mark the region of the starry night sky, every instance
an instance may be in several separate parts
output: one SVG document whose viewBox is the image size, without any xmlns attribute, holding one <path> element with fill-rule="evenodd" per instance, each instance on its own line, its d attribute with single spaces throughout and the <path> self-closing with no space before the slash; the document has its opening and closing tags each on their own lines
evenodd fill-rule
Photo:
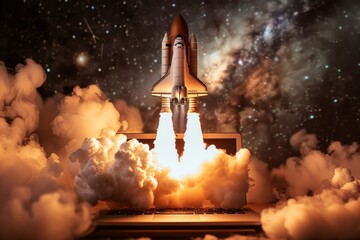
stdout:
<svg viewBox="0 0 360 240">
<path fill-rule="evenodd" d="M 294 153 L 289 144 L 290 135 L 303 128 L 319 137 L 320 147 L 323 151 L 333 139 L 345 143 L 360 142 L 360 46 L 360 2 L 355 0 L 303 0 L 293 1 L 289 0 L 267 1 L 263 0 L 225 1 L 170 1 L 166 0 L 152 1 L 82 1 L 62 0 L 56 1 L 6 0 L 0 7 L 0 58 L 12 72 L 17 63 L 23 63 L 26 58 L 32 58 L 43 66 L 47 74 L 47 80 L 39 90 L 44 99 L 59 93 L 70 94 L 73 87 L 79 85 L 83 87 L 92 84 L 98 84 L 111 100 L 123 99 L 140 109 L 145 124 L 144 131 L 154 133 L 160 109 L 159 99 L 150 96 L 150 88 L 160 77 L 161 60 L 160 49 L 164 33 L 169 32 L 172 21 L 180 12 L 188 23 L 190 33 L 195 33 L 198 40 L 199 56 L 199 78 L 208 85 L 210 95 L 199 102 L 203 131 L 241 131 L 245 145 L 257 156 L 275 166 Z"/>
</svg>

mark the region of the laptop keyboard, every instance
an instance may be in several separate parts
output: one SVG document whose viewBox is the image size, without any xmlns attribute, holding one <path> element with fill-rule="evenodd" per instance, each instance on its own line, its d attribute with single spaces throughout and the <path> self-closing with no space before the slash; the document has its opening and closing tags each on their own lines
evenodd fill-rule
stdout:
<svg viewBox="0 0 360 240">
<path fill-rule="evenodd" d="M 173 208 L 157 209 L 154 208 L 150 209 L 124 209 L 110 210 L 105 214 L 110 215 L 142 215 L 163 214 L 245 214 L 245 213 L 243 209 L 234 209 L 212 208 Z"/>
</svg>

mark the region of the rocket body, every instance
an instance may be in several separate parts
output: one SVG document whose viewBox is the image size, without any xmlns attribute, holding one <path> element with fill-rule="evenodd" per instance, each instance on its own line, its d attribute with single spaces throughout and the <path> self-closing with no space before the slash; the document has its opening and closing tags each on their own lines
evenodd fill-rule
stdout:
<svg viewBox="0 0 360 240">
<path fill-rule="evenodd" d="M 189 102 L 189 112 L 198 110 L 196 106 L 198 97 L 205 96 L 207 95 L 207 87 L 202 81 L 197 78 L 197 41 L 194 35 L 192 35 L 189 41 L 188 34 L 188 28 L 186 23 L 182 16 L 178 15 L 172 24 L 171 28 L 170 39 L 166 33 L 162 42 L 162 66 L 161 71 L 162 77 L 152 86 L 152 95 L 157 96 L 162 98 L 162 112 L 170 112 L 170 103 L 177 105 L 185 105 Z"/>
</svg>

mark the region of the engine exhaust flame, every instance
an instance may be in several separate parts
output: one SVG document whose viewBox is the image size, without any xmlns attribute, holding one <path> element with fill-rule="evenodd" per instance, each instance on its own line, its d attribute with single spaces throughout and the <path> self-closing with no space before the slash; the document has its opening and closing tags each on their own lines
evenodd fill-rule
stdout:
<svg viewBox="0 0 360 240">
<path fill-rule="evenodd" d="M 159 167 L 171 169 L 175 169 L 178 164 L 178 155 L 176 147 L 176 138 L 175 133 L 173 127 L 172 116 L 172 112 L 161 112 L 160 115 L 159 126 L 158 126 L 156 138 L 154 142 L 154 150 Z"/>
<path fill-rule="evenodd" d="M 159 127 L 158 127 L 156 139 L 154 143 L 155 147 L 154 150 L 159 168 L 168 168 L 170 176 L 176 179 L 183 179 L 188 176 L 193 176 L 198 174 L 201 169 L 202 164 L 208 160 L 214 158 L 217 153 L 216 151 L 208 150 L 205 149 L 201 127 L 199 113 L 189 113 L 187 116 L 187 122 L 186 131 L 184 135 L 184 150 L 183 155 L 179 158 L 176 147 L 176 137 L 173 128 L 172 113 L 166 112 L 162 112 L 160 115 Z"/>
<path fill-rule="evenodd" d="M 186 131 L 184 135 L 184 152 L 180 159 L 180 167 L 177 173 L 178 177 L 184 177 L 188 175 L 193 175 L 198 173 L 200 169 L 202 164 L 208 159 L 212 159 L 212 157 L 206 155 L 212 155 L 210 151 L 206 151 L 205 146 L 203 139 L 202 131 L 200 122 L 199 113 L 193 113 L 188 113 L 187 118 L 187 122 Z"/>
</svg>

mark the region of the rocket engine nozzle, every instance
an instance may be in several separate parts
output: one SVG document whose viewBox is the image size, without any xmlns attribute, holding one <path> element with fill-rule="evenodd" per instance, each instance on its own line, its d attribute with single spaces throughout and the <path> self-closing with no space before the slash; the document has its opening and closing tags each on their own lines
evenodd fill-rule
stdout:
<svg viewBox="0 0 360 240">
<path fill-rule="evenodd" d="M 166 112 L 171 113 L 170 102 L 170 98 L 161 98 L 161 112 Z"/>
<path fill-rule="evenodd" d="M 172 88 L 171 95 L 171 100 L 174 105 L 185 105 L 187 101 L 187 88 L 184 86 L 175 86 Z"/>
<path fill-rule="evenodd" d="M 198 109 L 197 105 L 198 101 L 197 98 L 189 98 L 189 106 L 188 113 L 198 113 Z"/>
</svg>

